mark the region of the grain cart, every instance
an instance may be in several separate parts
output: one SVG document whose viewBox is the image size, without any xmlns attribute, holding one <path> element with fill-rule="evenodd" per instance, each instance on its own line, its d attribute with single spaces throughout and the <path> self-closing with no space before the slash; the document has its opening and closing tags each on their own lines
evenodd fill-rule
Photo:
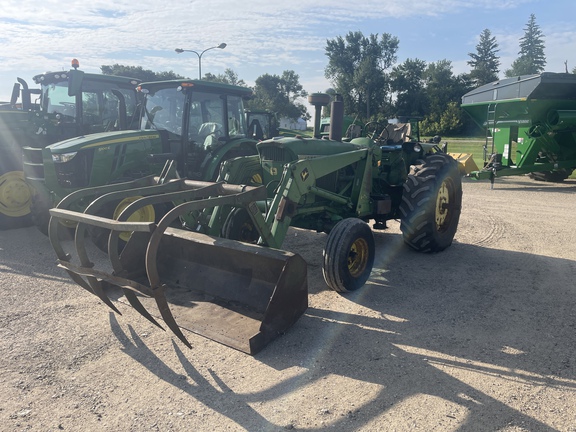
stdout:
<svg viewBox="0 0 576 432">
<path fill-rule="evenodd" d="M 42 206 L 34 207 L 38 218 L 46 221 L 44 225 L 47 229 L 48 210 L 73 191 L 88 187 L 129 181 L 160 172 L 166 160 L 176 160 L 179 175 L 190 179 L 214 181 L 217 177 L 220 164 L 223 160 L 244 155 L 256 154 L 255 139 L 247 137 L 247 128 L 243 100 L 253 95 L 249 88 L 198 80 L 168 80 L 141 84 L 137 89 L 145 98 L 142 109 L 140 130 L 103 133 L 77 137 L 48 146 L 43 149 L 43 178 L 36 178 L 35 188 L 44 190 Z M 156 217 L 157 208 L 138 213 L 135 217 L 152 218 Z M 111 216 L 120 209 L 109 207 L 101 210 L 101 216 Z M 76 210 L 84 208 L 86 203 L 76 202 Z"/>
<path fill-rule="evenodd" d="M 86 73 L 77 69 L 78 65 L 77 61 L 73 61 L 73 68 L 69 71 L 51 72 L 33 76 L 34 83 L 40 85 L 40 89 L 30 89 L 26 81 L 20 78 L 14 86 L 10 103 L 0 107 L 0 148 L 2 155 L 0 162 L 0 229 L 16 228 L 30 223 L 31 207 L 36 196 L 36 189 L 30 186 L 43 178 L 42 149 L 53 143 L 77 136 L 101 131 L 136 128 L 139 122 L 133 120 L 137 102 L 136 86 L 140 82 L 131 78 Z"/>
<path fill-rule="evenodd" d="M 462 107 L 478 125 L 486 130 L 486 140 L 484 148 L 484 168 L 471 172 L 470 177 L 477 179 L 489 179 L 494 182 L 495 177 L 528 174 L 537 179 L 551 181 L 561 181 L 569 177 L 576 166 L 576 74 L 546 72 L 541 74 L 513 77 L 482 86 L 462 96 Z"/>
<path fill-rule="evenodd" d="M 281 249 L 290 226 L 327 233 L 323 267 L 324 278 L 329 288 L 342 293 L 358 289 L 369 279 L 375 257 L 375 244 L 372 229 L 383 230 L 390 219 L 399 220 L 405 242 L 420 252 L 439 252 L 451 244 L 457 228 L 461 209 L 462 185 L 456 162 L 434 145 L 410 140 L 407 134 L 391 137 L 383 125 L 373 138 L 361 137 L 345 143 L 336 135 L 330 138 L 277 137 L 257 144 L 258 155 L 230 159 L 223 164 L 218 182 L 201 182 L 164 176 L 135 183 L 80 190 L 66 197 L 51 211 L 50 236 L 60 266 L 83 288 L 96 295 L 115 311 L 119 311 L 110 298 L 125 297 L 131 305 L 150 321 L 159 326 L 158 317 L 189 347 L 183 328 L 253 355 L 290 327 L 307 308 L 306 264 L 301 256 Z M 111 266 L 94 264 L 88 253 L 86 231 L 96 227 L 108 230 L 108 258 Z M 175 206 L 158 222 L 129 222 L 127 216 L 144 207 L 172 202 Z M 142 197 L 129 204 L 115 219 L 98 217 L 99 209 L 132 196 Z M 59 240 L 60 220 L 71 220 L 77 223 L 73 250 Z M 342 105 L 332 102 L 332 130 L 341 132 Z M 83 212 L 69 210 L 74 202 L 98 195 Z M 120 234 L 132 232 L 123 249 L 119 252 Z M 261 184 L 245 184 L 244 180 L 253 178 L 256 168 Z M 191 216 L 194 222 L 185 224 L 191 229 L 183 229 L 181 223 Z"/>
</svg>

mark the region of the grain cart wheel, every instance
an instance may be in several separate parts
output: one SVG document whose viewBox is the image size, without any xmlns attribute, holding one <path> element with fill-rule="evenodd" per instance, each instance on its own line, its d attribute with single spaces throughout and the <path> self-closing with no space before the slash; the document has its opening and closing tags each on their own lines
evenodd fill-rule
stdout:
<svg viewBox="0 0 576 432">
<path fill-rule="evenodd" d="M 532 172 L 527 175 L 532 179 L 539 181 L 558 183 L 562 182 L 566 179 L 572 174 L 573 170 L 571 169 L 560 169 L 554 171 Z"/>
<path fill-rule="evenodd" d="M 452 157 L 443 153 L 435 153 L 426 157 L 422 164 L 413 167 L 405 183 L 400 208 L 401 216 L 401 229 L 405 242 L 417 251 L 426 252 L 434 252 L 441 251 L 450 246 L 457 229 L 461 211 L 462 193 L 462 185 L 457 163 Z"/>
<path fill-rule="evenodd" d="M 222 228 L 223 237 L 228 239 L 235 240 L 247 243 L 256 243 L 260 237 L 259 233 L 252 220 L 247 210 L 241 207 L 239 207 L 232 210 L 227 217 Z"/>
<path fill-rule="evenodd" d="M 30 208 L 33 192 L 25 181 L 23 171 L 8 171 L 4 172 L 0 167 L 0 229 L 10 229 L 19 228 L 31 225 Z"/>
<path fill-rule="evenodd" d="M 330 289 L 339 292 L 353 291 L 363 286 L 370 276 L 374 262 L 375 248 L 373 233 L 369 226 L 361 220 L 356 218 L 347 218 L 337 223 L 330 232 L 323 253 L 323 276 Z"/>
</svg>

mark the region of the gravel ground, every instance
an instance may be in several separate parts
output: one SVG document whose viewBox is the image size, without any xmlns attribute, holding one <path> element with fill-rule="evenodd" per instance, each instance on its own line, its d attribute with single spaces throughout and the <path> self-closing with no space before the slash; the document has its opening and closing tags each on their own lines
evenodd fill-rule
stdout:
<svg viewBox="0 0 576 432">
<path fill-rule="evenodd" d="M 365 288 L 343 296 L 328 290 L 321 275 L 323 234 L 291 229 L 285 248 L 302 255 L 308 263 L 310 308 L 287 333 L 253 357 L 188 332 L 191 350 L 170 333 L 159 330 L 126 305 L 119 303 L 122 315 L 116 315 L 92 295 L 75 285 L 56 265 L 50 242 L 33 228 L 0 232 L 0 382 L 0 431 L 280 431 L 284 430 L 329 431 L 576 431 L 576 229 L 576 179 L 560 184 L 539 183 L 524 177 L 498 179 L 493 190 L 487 182 L 464 181 L 463 213 L 453 245 L 440 254 L 417 254 L 403 244 L 398 223 L 391 221 L 388 231 L 376 233 L 377 255 L 373 273 Z"/>
</svg>

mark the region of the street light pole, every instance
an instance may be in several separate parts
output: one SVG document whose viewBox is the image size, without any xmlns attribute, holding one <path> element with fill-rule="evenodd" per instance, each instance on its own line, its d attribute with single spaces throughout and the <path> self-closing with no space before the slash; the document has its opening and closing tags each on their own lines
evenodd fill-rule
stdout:
<svg viewBox="0 0 576 432">
<path fill-rule="evenodd" d="M 191 52 L 197 55 L 198 57 L 199 77 L 197 78 L 201 79 L 202 75 L 201 70 L 201 59 L 203 54 L 207 51 L 218 48 L 219 49 L 224 49 L 227 45 L 226 43 L 222 43 L 217 46 L 211 47 L 204 50 L 199 53 L 197 51 L 191 50 L 187 50 L 179 48 L 176 48 L 175 51 L 179 54 L 183 52 Z"/>
</svg>

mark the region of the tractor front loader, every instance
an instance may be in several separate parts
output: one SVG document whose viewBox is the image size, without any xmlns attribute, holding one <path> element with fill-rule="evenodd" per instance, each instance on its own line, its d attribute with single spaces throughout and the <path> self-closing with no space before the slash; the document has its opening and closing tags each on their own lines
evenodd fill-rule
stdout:
<svg viewBox="0 0 576 432">
<path fill-rule="evenodd" d="M 307 265 L 299 255 L 281 249 L 289 228 L 296 227 L 328 234 L 324 250 L 323 274 L 328 287 L 338 293 L 360 289 L 369 279 L 376 254 L 373 231 L 386 229 L 388 220 L 399 220 L 405 243 L 419 252 L 438 252 L 450 246 L 456 231 L 461 210 L 462 188 L 456 161 L 433 144 L 415 142 L 405 135 L 390 137 L 385 128 L 377 136 L 356 138 L 348 142 L 333 139 L 294 137 L 278 137 L 257 143 L 258 155 L 238 157 L 224 162 L 217 182 L 202 182 L 172 178 L 167 173 L 147 184 L 135 183 L 80 190 L 67 197 L 51 212 L 50 237 L 61 265 L 81 287 L 93 293 L 114 310 L 118 310 L 108 295 L 111 287 L 121 290 L 128 302 L 146 318 L 158 325 L 157 316 L 185 343 L 189 344 L 181 329 L 187 329 L 252 355 L 292 325 L 307 308 Z M 109 263 L 99 266 L 89 259 L 86 232 L 95 229 L 107 230 Z M 173 206 L 158 222 L 129 222 L 128 216 L 146 207 L 158 205 Z M 61 219 L 77 222 L 74 250 L 67 250 L 58 233 Z M 137 197 L 115 219 L 98 216 L 99 209 L 129 197 Z M 333 103 L 333 129 L 340 132 L 342 109 Z M 73 211 L 73 201 L 87 199 L 91 194 L 96 198 L 82 211 Z M 124 245 L 120 239 L 128 233 Z"/>
<path fill-rule="evenodd" d="M 105 292 L 113 287 L 119 288 L 132 306 L 155 325 L 161 326 L 149 311 L 156 304 L 157 314 L 182 342 L 190 346 L 179 326 L 247 353 L 255 354 L 278 335 L 287 330 L 307 308 L 308 300 L 306 264 L 300 256 L 289 252 L 217 237 L 175 227 L 174 223 L 187 214 L 220 206 L 244 206 L 266 198 L 265 186 L 251 187 L 178 179 L 161 184 L 160 180 L 149 177 L 130 184 L 128 189 L 114 191 L 120 185 L 111 185 L 92 192 L 102 195 L 91 203 L 84 213 L 57 208 L 51 210 L 50 237 L 61 267 L 65 269 L 75 282 L 98 297 L 115 311 L 119 312 Z M 95 226 L 110 231 L 108 250 L 113 273 L 100 270 L 89 260 L 85 240 L 86 230 Z M 129 222 L 127 217 L 148 205 L 185 201 L 168 212 L 158 224 L 151 222 Z M 78 263 L 72 263 L 57 232 L 64 227 L 58 222 L 59 218 L 77 223 L 75 241 L 76 256 L 80 259 Z M 143 197 L 126 207 L 116 221 L 96 216 L 97 211 L 108 202 L 117 202 L 135 195 Z M 74 200 L 86 198 L 85 190 L 75 195 L 65 198 L 61 204 L 68 207 Z M 123 232 L 132 232 L 120 255 L 117 247 Z"/>
</svg>

